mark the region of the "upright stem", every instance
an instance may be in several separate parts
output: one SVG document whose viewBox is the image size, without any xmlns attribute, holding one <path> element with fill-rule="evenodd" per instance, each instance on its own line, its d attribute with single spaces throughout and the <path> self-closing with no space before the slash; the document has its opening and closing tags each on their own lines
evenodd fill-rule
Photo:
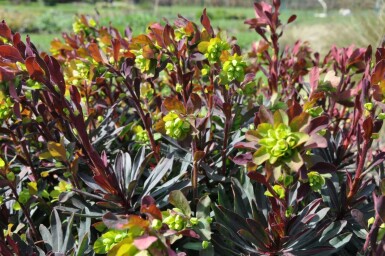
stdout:
<svg viewBox="0 0 385 256">
<path fill-rule="evenodd" d="M 229 121 L 227 117 L 226 118 L 224 132 L 224 136 L 222 152 L 222 175 L 225 176 L 226 174 L 226 162 L 227 158 L 226 154 L 227 148 L 230 124 L 230 119 Z"/>
<path fill-rule="evenodd" d="M 350 191 L 347 197 L 348 206 L 349 205 L 353 197 L 356 193 L 361 183 L 362 177 L 361 177 L 364 167 L 366 156 L 370 146 L 370 142 L 369 140 L 365 140 L 364 143 L 362 150 L 359 157 L 359 163 L 356 170 L 355 175 L 355 177 Z"/>
<path fill-rule="evenodd" d="M 16 200 L 19 204 L 28 222 L 31 229 L 32 235 L 35 237 L 36 241 L 40 240 L 41 238 L 35 227 L 33 222 L 30 216 L 29 210 L 26 208 L 24 204 L 19 201 L 19 197 L 16 188 L 12 185 L 14 184 L 10 184 L 9 188 L 10 187 L 12 191 L 12 192 L 14 195 Z"/>
<path fill-rule="evenodd" d="M 193 192 L 193 204 L 195 204 L 195 201 L 198 197 L 198 175 L 199 169 L 198 162 L 195 158 L 194 156 L 197 150 L 196 136 L 193 137 L 192 146 L 192 150 L 193 166 L 191 179 Z"/>
<path fill-rule="evenodd" d="M 132 89 L 130 84 L 124 79 L 124 82 L 130 93 L 133 99 L 135 106 L 142 121 L 149 138 L 152 150 L 153 150 L 156 161 L 159 162 L 160 160 L 160 154 L 158 146 L 154 139 L 152 131 L 146 120 L 146 117 L 140 104 L 140 102 L 136 95 Z M 115 71 L 119 76 L 122 76 L 119 72 Z"/>
<path fill-rule="evenodd" d="M 373 223 L 368 235 L 367 235 L 365 243 L 362 250 L 364 252 L 368 249 L 371 238 L 374 236 L 376 237 L 379 229 L 379 227 L 381 223 L 382 222 L 380 217 L 377 215 L 376 215 L 374 223 Z M 377 248 L 372 248 L 371 252 L 375 253 L 376 249 Z"/>
</svg>

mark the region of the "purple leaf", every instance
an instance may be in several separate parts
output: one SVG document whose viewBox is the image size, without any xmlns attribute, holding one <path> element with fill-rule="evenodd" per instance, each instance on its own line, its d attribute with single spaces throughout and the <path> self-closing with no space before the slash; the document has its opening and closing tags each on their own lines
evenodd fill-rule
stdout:
<svg viewBox="0 0 385 256">
<path fill-rule="evenodd" d="M 133 243 L 134 243 L 135 247 L 139 249 L 140 250 L 145 250 L 149 248 L 152 244 L 158 240 L 158 238 L 154 236 L 148 236 L 146 235 L 135 239 Z"/>
<path fill-rule="evenodd" d="M 243 165 L 248 163 L 248 162 L 252 161 L 252 154 L 249 152 L 247 152 L 247 153 L 235 156 L 232 160 L 235 164 L 239 165 Z"/>
</svg>

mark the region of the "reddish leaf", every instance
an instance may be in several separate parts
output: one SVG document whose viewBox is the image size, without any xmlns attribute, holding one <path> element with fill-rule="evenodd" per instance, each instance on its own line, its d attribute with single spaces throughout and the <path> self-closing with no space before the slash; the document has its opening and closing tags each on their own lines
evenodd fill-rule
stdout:
<svg viewBox="0 0 385 256">
<path fill-rule="evenodd" d="M 247 152 L 247 153 L 235 156 L 232 160 L 235 164 L 240 165 L 244 165 L 251 161 L 252 161 L 252 154 L 249 152 Z"/>
<path fill-rule="evenodd" d="M 104 53 L 101 52 L 97 44 L 95 43 L 90 43 L 88 47 L 90 54 L 94 60 L 100 63 L 106 63 L 108 62 L 104 54 Z"/>
<path fill-rule="evenodd" d="M 135 239 L 133 243 L 134 243 L 135 247 L 139 249 L 140 250 L 145 250 L 149 248 L 152 244 L 158 240 L 159 239 L 155 236 L 151 236 L 145 235 L 144 236 L 136 238 Z"/>
<path fill-rule="evenodd" d="M 175 111 L 178 113 L 185 114 L 186 112 L 185 108 L 181 102 L 180 102 L 178 98 L 174 97 L 169 97 L 164 100 L 163 105 L 167 111 Z"/>
<path fill-rule="evenodd" d="M 198 94 L 192 93 L 189 98 L 188 102 L 187 103 L 187 112 L 188 114 L 192 114 L 201 109 L 201 104 L 202 106 L 201 98 L 197 95 Z"/>
<path fill-rule="evenodd" d="M 81 97 L 79 92 L 77 88 L 75 87 L 77 86 L 72 85 L 70 88 L 70 93 L 72 101 L 78 106 L 80 107 Z"/>
<path fill-rule="evenodd" d="M 112 39 L 113 52 L 113 56 L 116 63 L 117 62 L 119 61 L 119 56 L 121 45 L 120 40 L 116 39 Z"/>
<path fill-rule="evenodd" d="M 60 65 L 56 59 L 51 56 L 46 56 L 44 59 L 48 67 L 50 75 L 50 78 L 53 83 L 57 84 L 62 95 L 66 94 L 65 93 L 66 88 L 63 74 L 62 74 Z"/>
<path fill-rule="evenodd" d="M 9 60 L 12 62 L 20 62 L 24 63 L 24 60 L 17 49 L 15 47 L 8 45 L 0 45 L 0 54 L 1 58 Z"/>
<path fill-rule="evenodd" d="M 253 172 L 248 172 L 247 176 L 251 179 L 263 184 L 266 184 L 267 182 L 265 176 L 260 173 L 259 173 L 256 171 L 251 171 Z"/>
<path fill-rule="evenodd" d="M 313 67 L 310 72 L 309 77 L 310 75 L 310 79 L 311 93 L 312 93 L 316 91 L 318 86 L 319 80 L 319 68 L 317 67 Z"/>
<path fill-rule="evenodd" d="M 213 37 L 214 37 L 214 32 L 209 19 L 206 12 L 206 7 L 203 11 L 203 13 L 201 17 L 201 23 L 208 33 Z"/>
<path fill-rule="evenodd" d="M 199 239 L 200 237 L 195 231 L 187 229 L 184 230 L 177 233 L 179 235 L 181 235 L 194 238 Z"/>
<path fill-rule="evenodd" d="M 383 59 L 376 64 L 372 73 L 371 80 L 371 84 L 376 84 L 383 80 L 385 72 L 385 59 Z"/>
<path fill-rule="evenodd" d="M 259 110 L 258 115 L 261 123 L 267 123 L 274 124 L 274 119 L 272 113 L 269 111 L 262 105 Z"/>
<path fill-rule="evenodd" d="M 25 62 L 27 70 L 32 79 L 42 82 L 44 80 L 43 75 L 44 77 L 44 72 L 43 70 L 37 62 L 35 57 L 28 57 Z"/>
<path fill-rule="evenodd" d="M 287 22 L 287 24 L 291 23 L 295 21 L 297 17 L 296 15 L 292 15 L 292 17 L 291 15 Z"/>
<path fill-rule="evenodd" d="M 9 40 L 11 40 L 11 31 L 4 20 L 0 23 L 0 36 L 5 38 Z"/>
<path fill-rule="evenodd" d="M 373 132 L 373 120 L 370 116 L 364 120 L 363 124 L 364 136 L 365 140 L 370 140 L 371 137 Z"/>
</svg>

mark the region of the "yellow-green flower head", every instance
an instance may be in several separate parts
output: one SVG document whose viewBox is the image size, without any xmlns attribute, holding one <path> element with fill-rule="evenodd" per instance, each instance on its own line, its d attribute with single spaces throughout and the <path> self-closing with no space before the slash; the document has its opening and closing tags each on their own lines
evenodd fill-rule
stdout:
<svg viewBox="0 0 385 256">
<path fill-rule="evenodd" d="M 241 82 L 243 81 L 245 76 L 245 72 L 246 62 L 244 62 L 242 56 L 239 56 L 236 54 L 232 56 L 223 64 L 222 76 L 226 78 L 229 81 L 238 80 L 236 81 Z"/>
<path fill-rule="evenodd" d="M 140 143 L 145 144 L 149 142 L 149 138 L 147 132 L 139 125 L 138 125 L 134 127 L 133 130 L 135 134 L 135 138 L 134 136 L 135 141 L 139 142 Z"/>
<path fill-rule="evenodd" d="M 0 91 L 0 120 L 3 120 L 7 118 L 11 115 L 13 106 L 13 104 L 10 97 L 6 97 L 3 93 L 4 92 Z"/>
<path fill-rule="evenodd" d="M 275 185 L 274 184 L 273 189 L 277 194 L 280 199 L 286 198 L 285 197 L 285 190 L 283 186 L 279 185 Z M 263 194 L 270 197 L 273 197 L 273 194 L 269 191 L 268 190 Z"/>
<path fill-rule="evenodd" d="M 319 173 L 315 171 L 312 171 L 308 173 L 308 179 L 310 186 L 313 191 L 320 191 L 320 190 L 325 183 L 325 178 Z"/>
<path fill-rule="evenodd" d="M 143 55 L 143 49 L 139 49 L 141 50 L 131 50 L 131 52 L 135 54 L 135 66 L 143 73 L 151 73 L 153 68 L 151 64 L 151 59 L 146 59 Z"/>
<path fill-rule="evenodd" d="M 185 138 L 188 134 L 190 130 L 190 123 L 182 118 L 177 114 L 173 111 L 170 111 L 167 115 L 163 117 L 163 121 L 165 122 L 165 126 L 166 134 L 171 137 L 178 140 L 181 139 Z"/>
<path fill-rule="evenodd" d="M 100 254 L 106 253 L 109 251 L 116 245 L 124 239 L 128 237 L 128 235 L 127 231 L 123 230 L 109 230 L 96 240 L 95 244 L 94 245 L 94 249 L 96 253 L 102 253 Z"/>
<path fill-rule="evenodd" d="M 313 117 L 317 117 L 321 115 L 323 112 L 323 111 L 322 107 L 318 106 L 316 107 L 314 107 L 307 110 L 305 111 L 308 113 Z"/>
<path fill-rule="evenodd" d="M 75 34 L 77 34 L 81 32 L 81 31 L 85 29 L 85 27 L 83 23 L 81 23 L 80 19 L 76 19 L 76 20 L 72 25 L 73 30 Z"/>
<path fill-rule="evenodd" d="M 136 67 L 142 71 L 143 73 L 146 69 L 146 60 L 143 55 L 143 51 L 142 49 L 137 51 L 136 50 L 135 56 L 136 54 L 135 59 L 135 61 Z"/>
<path fill-rule="evenodd" d="M 198 49 L 203 53 L 205 53 L 206 58 L 208 59 L 210 63 L 215 63 L 219 61 L 221 56 L 223 52 L 229 50 L 230 48 L 229 44 L 225 41 L 218 37 L 217 37 L 210 39 L 209 43 L 206 41 L 202 42 L 198 45 Z"/>
<path fill-rule="evenodd" d="M 75 85 L 79 85 L 83 84 L 84 81 L 90 84 L 89 77 L 90 70 L 90 66 L 83 62 L 84 61 L 76 60 L 71 60 L 71 61 L 65 64 L 64 71 L 64 77 L 68 84 L 69 83 Z"/>
<path fill-rule="evenodd" d="M 257 143 L 261 146 L 254 154 L 254 162 L 259 165 L 268 160 L 270 164 L 277 164 L 279 165 L 284 162 L 290 163 L 295 156 L 298 156 L 298 147 L 309 139 L 308 134 L 300 132 L 292 132 L 290 126 L 284 123 L 280 123 L 275 125 L 268 123 L 261 123 L 254 132 L 259 139 Z"/>
<path fill-rule="evenodd" d="M 141 98 L 150 100 L 154 94 L 154 90 L 151 85 L 150 83 L 146 82 L 147 83 L 142 83 L 140 87 L 140 94 Z"/>
<path fill-rule="evenodd" d="M 72 185 L 63 180 L 61 180 L 58 185 L 59 186 L 55 186 L 53 191 L 51 191 L 50 196 L 54 199 L 58 199 L 60 194 L 65 192 L 73 190 L 72 189 Z"/>
<path fill-rule="evenodd" d="M 170 210 L 162 212 L 163 218 L 163 223 L 167 224 L 170 229 L 178 231 L 183 230 L 186 226 L 188 222 L 187 218 L 181 213 L 180 209 L 176 208 L 172 209 L 174 210 Z"/>
</svg>

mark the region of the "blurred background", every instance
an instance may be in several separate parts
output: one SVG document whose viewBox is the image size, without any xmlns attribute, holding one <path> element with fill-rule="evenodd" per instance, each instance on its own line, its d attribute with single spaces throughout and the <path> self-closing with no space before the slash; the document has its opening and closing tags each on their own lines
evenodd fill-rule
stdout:
<svg viewBox="0 0 385 256">
<path fill-rule="evenodd" d="M 259 39 L 256 33 L 249 31 L 243 20 L 254 17 L 253 6 L 254 1 L 248 0 L 113 0 L 85 0 L 81 1 L 65 0 L 0 0 L 0 20 L 5 20 L 13 31 L 18 31 L 24 36 L 29 33 L 33 42 L 42 50 L 49 51 L 51 40 L 56 37 L 60 37 L 62 32 L 70 32 L 76 15 L 83 14 L 94 16 L 101 24 L 106 25 L 110 23 L 122 31 L 126 26 L 130 26 L 135 34 L 139 34 L 145 31 L 147 25 L 151 22 L 168 20 L 172 22 L 178 14 L 199 23 L 199 19 L 205 6 L 214 28 L 220 28 L 237 37 L 239 45 L 245 49 L 250 48 L 251 44 Z M 297 40 L 308 41 L 313 49 L 323 54 L 327 53 L 331 45 L 346 46 L 353 44 L 360 47 L 366 47 L 370 44 L 375 47 L 382 43 L 385 33 L 385 0 L 282 0 L 282 20 L 285 21 L 292 14 L 297 14 L 297 20 L 286 28 L 281 46 L 292 44 Z"/>
</svg>

